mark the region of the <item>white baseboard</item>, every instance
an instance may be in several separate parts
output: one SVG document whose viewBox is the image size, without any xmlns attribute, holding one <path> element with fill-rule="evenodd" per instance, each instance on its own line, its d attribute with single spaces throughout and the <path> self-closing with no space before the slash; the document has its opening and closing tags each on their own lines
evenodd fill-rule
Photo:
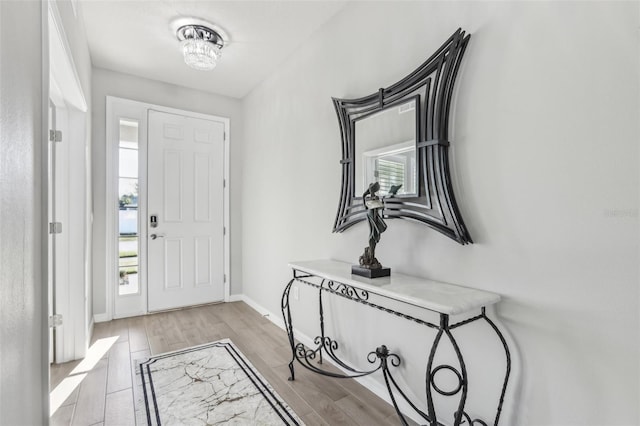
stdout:
<svg viewBox="0 0 640 426">
<path fill-rule="evenodd" d="M 280 314 L 274 314 L 247 296 L 243 294 L 241 295 L 234 295 L 238 300 L 236 301 L 242 301 L 280 328 L 285 330 L 284 320 Z M 390 405 L 393 405 L 386 387 L 369 376 L 364 377 L 354 378 L 357 382 L 378 396 Z M 401 400 L 398 403 L 403 414 L 413 420 L 418 424 L 422 424 L 425 420 L 414 413 L 412 408 L 405 402 Z M 294 335 L 296 339 L 308 347 L 314 347 L 313 339 L 300 331 L 294 327 Z M 331 359 L 327 357 L 326 360 L 346 374 L 350 374 L 350 372 L 338 365 Z"/>
<path fill-rule="evenodd" d="M 89 347 L 93 337 L 94 327 L 95 323 L 95 319 L 92 317 L 89 325 L 87 331 L 88 329 L 88 334 L 86 342 L 86 346 Z"/>
<path fill-rule="evenodd" d="M 244 295 L 240 294 L 231 294 L 233 295 L 229 295 L 228 302 L 233 302 L 244 301 Z"/>
<path fill-rule="evenodd" d="M 276 325 L 280 328 L 284 330 L 285 328 L 284 322 L 280 314 L 276 315 L 257 303 L 252 299 L 242 294 L 240 300 L 244 302 L 256 311 Z"/>
<path fill-rule="evenodd" d="M 100 314 L 94 314 L 93 321 L 94 323 L 98 323 L 110 321 L 111 319 L 107 313 L 104 313 Z"/>
</svg>

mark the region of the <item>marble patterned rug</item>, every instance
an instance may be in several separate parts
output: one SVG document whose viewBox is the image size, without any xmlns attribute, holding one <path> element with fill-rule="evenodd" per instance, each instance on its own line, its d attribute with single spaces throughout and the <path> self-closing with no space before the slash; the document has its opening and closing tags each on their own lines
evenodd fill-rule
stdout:
<svg viewBox="0 0 640 426">
<path fill-rule="evenodd" d="M 179 425 L 304 425 L 300 419 L 255 369 L 229 339 L 219 341 L 178 351 L 158 355 L 142 361 L 136 366 L 136 421 L 138 425 L 162 426 Z"/>
</svg>

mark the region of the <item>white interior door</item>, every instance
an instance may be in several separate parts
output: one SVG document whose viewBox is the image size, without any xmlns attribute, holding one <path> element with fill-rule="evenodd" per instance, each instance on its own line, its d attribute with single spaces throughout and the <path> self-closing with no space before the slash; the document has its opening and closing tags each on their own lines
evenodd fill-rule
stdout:
<svg viewBox="0 0 640 426">
<path fill-rule="evenodd" d="M 48 314 L 51 318 L 55 313 L 55 256 L 55 247 L 54 234 L 50 232 L 48 235 L 48 272 L 47 276 L 48 282 Z M 47 205 L 48 219 L 48 223 L 52 223 L 55 221 L 54 202 L 54 191 L 55 185 L 54 181 L 55 157 L 55 144 L 50 140 L 48 146 L 48 189 L 48 201 Z M 49 363 L 55 363 L 55 335 L 53 327 L 49 326 Z M 49 129 L 55 131 L 55 106 L 50 99 L 48 113 Z"/>
<path fill-rule="evenodd" d="M 148 311 L 157 311 L 224 300 L 224 148 L 225 124 L 221 121 L 209 120 L 149 110 L 148 123 L 148 179 L 147 183 L 148 269 Z"/>
<path fill-rule="evenodd" d="M 52 153 L 51 164 L 51 193 L 52 213 L 51 222 L 56 224 L 55 229 L 50 230 L 52 241 L 52 252 L 51 256 L 53 280 L 53 294 L 52 298 L 54 315 L 61 315 L 62 324 L 56 325 L 54 330 L 55 346 L 54 362 L 61 363 L 74 359 L 67 347 L 73 343 L 72 339 L 65 339 L 68 327 L 70 336 L 73 320 L 69 314 L 68 296 L 69 292 L 69 253 L 70 243 L 69 239 L 71 226 L 69 219 L 69 144 L 66 138 L 68 134 L 67 113 L 63 105 L 53 104 L 54 129 L 63 135 L 61 142 L 50 141 L 49 145 Z"/>
<path fill-rule="evenodd" d="M 62 101 L 57 96 L 49 100 L 49 127 L 54 136 L 49 135 L 48 150 L 48 215 L 49 223 L 48 250 L 48 266 L 49 314 L 52 319 L 50 327 L 50 347 L 49 358 L 51 363 L 60 363 L 69 361 L 73 359 L 73 351 L 68 349 L 73 343 L 72 333 L 67 331 L 73 321 L 69 312 L 68 300 L 69 286 L 69 237 L 70 223 L 68 219 L 69 192 L 68 185 L 68 141 L 62 141 L 62 135 L 67 134 L 66 112 Z M 64 320 L 70 323 L 68 327 Z"/>
<path fill-rule="evenodd" d="M 60 363 L 83 358 L 87 348 L 87 270 L 88 260 L 86 251 L 88 198 L 86 192 L 87 177 L 86 168 L 86 143 L 84 121 L 84 114 L 68 107 L 61 96 L 52 96 L 49 108 L 49 116 L 50 130 L 54 132 L 55 138 L 50 136 L 48 162 L 48 219 L 50 224 L 48 243 L 49 252 L 48 261 L 49 314 L 54 317 L 52 323 L 55 327 L 52 333 L 53 362 Z"/>
</svg>

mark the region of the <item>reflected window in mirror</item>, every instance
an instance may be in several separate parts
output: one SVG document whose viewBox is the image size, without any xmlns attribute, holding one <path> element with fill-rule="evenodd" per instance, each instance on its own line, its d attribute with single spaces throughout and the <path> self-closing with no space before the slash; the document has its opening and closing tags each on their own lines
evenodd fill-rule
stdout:
<svg viewBox="0 0 640 426">
<path fill-rule="evenodd" d="M 361 162 L 363 170 L 364 182 L 379 182 L 381 188 L 378 195 L 384 196 L 388 196 L 392 186 L 400 186 L 400 188 L 396 193 L 397 196 L 416 194 L 416 166 L 415 141 L 406 142 L 363 153 Z M 367 191 L 364 188 L 362 192 Z"/>
</svg>

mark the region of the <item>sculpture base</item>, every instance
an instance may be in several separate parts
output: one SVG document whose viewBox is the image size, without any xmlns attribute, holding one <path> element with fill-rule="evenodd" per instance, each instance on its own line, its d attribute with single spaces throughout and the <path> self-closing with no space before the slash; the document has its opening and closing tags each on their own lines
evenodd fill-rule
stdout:
<svg viewBox="0 0 640 426">
<path fill-rule="evenodd" d="M 390 268 L 384 268 L 373 269 L 365 268 L 359 265 L 352 265 L 352 274 L 362 276 L 368 278 L 374 278 L 385 277 L 390 276 Z"/>
</svg>

